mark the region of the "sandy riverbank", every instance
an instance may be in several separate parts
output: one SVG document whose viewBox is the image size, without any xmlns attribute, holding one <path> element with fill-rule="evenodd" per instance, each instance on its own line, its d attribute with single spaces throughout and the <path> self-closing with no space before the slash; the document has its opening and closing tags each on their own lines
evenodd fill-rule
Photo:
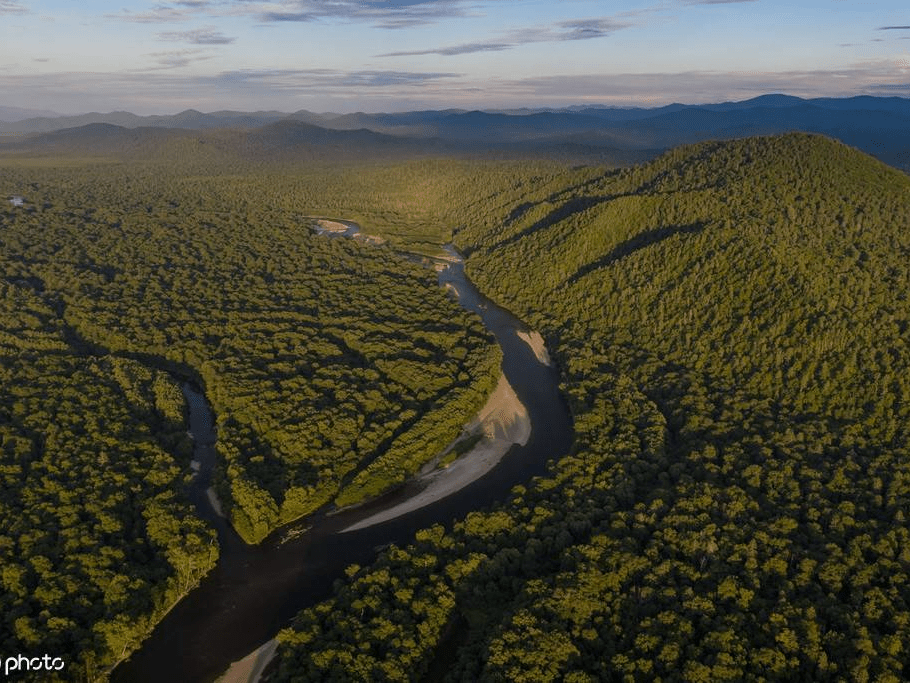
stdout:
<svg viewBox="0 0 910 683">
<path fill-rule="evenodd" d="M 360 242 L 375 245 L 386 244 L 386 239 L 378 235 L 373 235 L 364 233 L 352 225 L 347 225 L 338 221 L 333 221 L 328 219 L 320 218 L 314 220 L 314 225 L 319 232 L 337 235 L 345 235 L 350 238 Z"/>
<path fill-rule="evenodd" d="M 327 232 L 336 233 L 343 233 L 348 231 L 349 226 L 339 222 L 326 219 L 318 219 L 314 222 L 319 228 Z"/>
<path fill-rule="evenodd" d="M 505 376 L 501 375 L 496 388 L 475 418 L 465 426 L 465 433 L 483 436 L 472 450 L 442 469 L 435 469 L 436 458 L 418 477 L 418 481 L 426 482 L 426 487 L 417 495 L 398 505 L 369 517 L 345 529 L 341 533 L 358 530 L 393 519 L 448 496 L 480 478 L 495 466 L 514 444 L 526 445 L 531 433 L 531 424 L 526 408 L 520 401 Z M 264 669 L 274 657 L 277 641 L 272 639 L 242 659 L 234 663 L 216 683 L 258 683 Z M 446 449 L 440 457 L 450 450 Z"/>
<path fill-rule="evenodd" d="M 552 367 L 552 361 L 547 350 L 543 339 L 539 332 L 535 331 L 531 331 L 525 332 L 521 331 L 517 331 L 517 336 L 530 346 L 538 360 L 541 364 Z"/>
<path fill-rule="evenodd" d="M 273 638 L 239 661 L 232 663 L 227 672 L 217 679 L 216 683 L 258 683 L 261 675 L 265 668 L 274 657 L 277 646 L 277 640 Z"/>
<path fill-rule="evenodd" d="M 206 495 L 212 508 L 219 517 L 226 518 L 226 515 L 224 514 L 220 499 L 218 497 L 213 487 L 209 487 L 206 491 Z"/>
<path fill-rule="evenodd" d="M 465 429 L 470 434 L 482 434 L 481 438 L 473 449 L 446 467 L 422 473 L 416 480 L 427 484 L 421 492 L 396 506 L 375 514 L 345 529 L 341 533 L 358 530 L 393 519 L 430 504 L 458 491 L 484 475 L 496 465 L 514 444 L 525 445 L 530 437 L 531 425 L 526 408 L 519 400 L 506 378 L 502 375 L 493 393 L 476 417 Z"/>
</svg>

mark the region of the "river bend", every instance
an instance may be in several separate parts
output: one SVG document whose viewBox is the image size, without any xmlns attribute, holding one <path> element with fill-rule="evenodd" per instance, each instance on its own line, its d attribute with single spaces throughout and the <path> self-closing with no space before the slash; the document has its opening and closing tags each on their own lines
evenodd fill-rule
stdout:
<svg viewBox="0 0 910 683">
<path fill-rule="evenodd" d="M 112 673 L 114 683 L 159 683 L 163 681 L 211 683 L 234 662 L 275 636 L 302 609 L 330 596 L 333 582 L 344 577 L 344 569 L 351 564 L 368 565 L 387 544 L 407 545 L 416 530 L 439 522 L 450 527 L 452 521 L 507 497 L 511 488 L 545 472 L 547 461 L 567 454 L 574 434 L 568 407 L 559 392 L 558 372 L 540 359 L 527 341 L 528 327 L 510 313 L 483 296 L 465 275 L 463 264 L 454 256 L 439 273 L 440 285 L 452 284 L 462 307 L 479 315 L 503 351 L 502 371 L 531 418 L 531 434 L 525 446 L 514 445 L 493 469 L 476 481 L 445 498 L 381 524 L 346 533 L 338 533 L 377 513 L 395 506 L 420 492 L 419 484 L 412 483 L 360 507 L 330 515 L 322 512 L 278 530 L 257 546 L 247 546 L 213 507 L 207 492 L 215 459 L 215 419 L 200 388 L 187 384 L 182 387 L 188 403 L 190 431 L 195 441 L 194 458 L 201 467 L 189 493 L 201 516 L 217 529 L 221 552 L 217 567 L 165 616 L 139 650 Z M 360 230 L 347 222 L 347 237 Z"/>
</svg>

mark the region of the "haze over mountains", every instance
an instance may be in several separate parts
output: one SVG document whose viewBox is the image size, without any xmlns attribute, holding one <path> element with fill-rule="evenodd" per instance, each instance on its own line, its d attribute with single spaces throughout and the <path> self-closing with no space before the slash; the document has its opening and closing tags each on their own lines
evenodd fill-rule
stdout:
<svg viewBox="0 0 910 683">
<path fill-rule="evenodd" d="M 4 106 L 0 106 L 0 122 L 15 122 L 37 117 L 58 117 L 62 115 L 46 110 L 27 109 L 16 107 Z"/>
<path fill-rule="evenodd" d="M 174 115 L 138 116 L 128 112 L 94 113 L 62 117 L 36 117 L 0 124 L 1 133 L 54 133 L 50 136 L 37 135 L 15 142 L 49 150 L 79 148 L 86 145 L 136 148 L 158 145 L 171 136 L 187 137 L 186 131 L 236 130 L 234 137 L 218 136 L 210 140 L 256 153 L 266 150 L 333 148 L 337 151 L 351 147 L 383 154 L 501 152 L 507 154 L 566 154 L 595 159 L 607 157 L 619 162 L 640 160 L 670 147 L 712 139 L 798 131 L 827 134 L 903 169 L 910 168 L 910 99 L 863 96 L 842 99 L 830 98 L 805 99 L 772 93 L 745 101 L 698 105 L 675 104 L 652 109 L 632 108 L 577 107 L 555 110 L 466 111 L 454 109 L 392 113 L 319 114 L 302 110 L 294 113 L 221 111 L 206 113 L 190 109 Z M 180 129 L 165 135 L 152 129 Z"/>
</svg>

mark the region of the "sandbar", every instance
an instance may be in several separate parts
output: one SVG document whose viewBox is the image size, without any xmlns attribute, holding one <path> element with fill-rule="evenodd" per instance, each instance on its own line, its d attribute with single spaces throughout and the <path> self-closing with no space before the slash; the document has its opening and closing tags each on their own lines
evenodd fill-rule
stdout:
<svg viewBox="0 0 910 683">
<path fill-rule="evenodd" d="M 213 487 L 209 487 L 206 491 L 206 495 L 211 506 L 217 515 L 226 519 L 226 515 L 224 514 L 220 499 L 218 497 Z"/>
<path fill-rule="evenodd" d="M 271 639 L 239 661 L 232 663 L 227 672 L 217 679 L 216 683 L 258 683 L 265 668 L 273 658 L 278 644 L 276 639 Z"/>
<path fill-rule="evenodd" d="M 467 453 L 444 468 L 434 468 L 439 456 L 416 478 L 426 486 L 419 493 L 403 502 L 388 509 L 377 513 L 341 531 L 345 533 L 369 527 L 398 517 L 430 504 L 458 491 L 493 469 L 514 444 L 526 445 L 531 433 L 531 422 L 526 408 L 520 401 L 505 376 L 501 375 L 496 388 L 480 412 L 465 428 L 466 433 L 482 435 L 480 441 Z"/>
<path fill-rule="evenodd" d="M 547 350 L 543 339 L 539 332 L 535 331 L 530 331 L 526 332 L 520 331 L 516 331 L 517 336 L 530 346 L 538 360 L 542 364 L 546 366 L 552 367 L 552 361 Z"/>
<path fill-rule="evenodd" d="M 336 233 L 343 233 L 348 231 L 349 226 L 339 222 L 326 219 L 318 219 L 314 222 L 319 226 L 319 228 L 327 232 Z"/>
</svg>

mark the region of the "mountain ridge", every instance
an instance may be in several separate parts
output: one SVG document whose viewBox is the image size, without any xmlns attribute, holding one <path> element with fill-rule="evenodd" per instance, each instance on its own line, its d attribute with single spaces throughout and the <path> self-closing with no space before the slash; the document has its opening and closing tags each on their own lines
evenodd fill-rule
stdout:
<svg viewBox="0 0 910 683">
<path fill-rule="evenodd" d="M 280 122 L 296 121 L 334 131 L 368 131 L 387 138 L 369 137 L 370 141 L 392 152 L 398 139 L 401 153 L 434 153 L 457 153 L 556 154 L 594 160 L 605 157 L 641 158 L 654 151 L 712 139 L 725 139 L 799 131 L 827 134 L 901 168 L 910 170 L 910 99 L 895 97 L 802 98 L 781 94 L 768 94 L 742 101 L 695 105 L 673 104 L 655 108 L 575 107 L 556 109 L 497 111 L 448 109 L 390 113 L 319 114 L 302 110 L 288 114 L 276 111 L 241 112 L 228 110 L 206 113 L 191 109 L 172 115 L 138 116 L 127 112 L 91 113 L 73 117 L 27 119 L 16 122 L 0 122 L 0 133 L 48 133 L 102 122 L 127 128 L 203 131 L 252 132 Z"/>
</svg>

